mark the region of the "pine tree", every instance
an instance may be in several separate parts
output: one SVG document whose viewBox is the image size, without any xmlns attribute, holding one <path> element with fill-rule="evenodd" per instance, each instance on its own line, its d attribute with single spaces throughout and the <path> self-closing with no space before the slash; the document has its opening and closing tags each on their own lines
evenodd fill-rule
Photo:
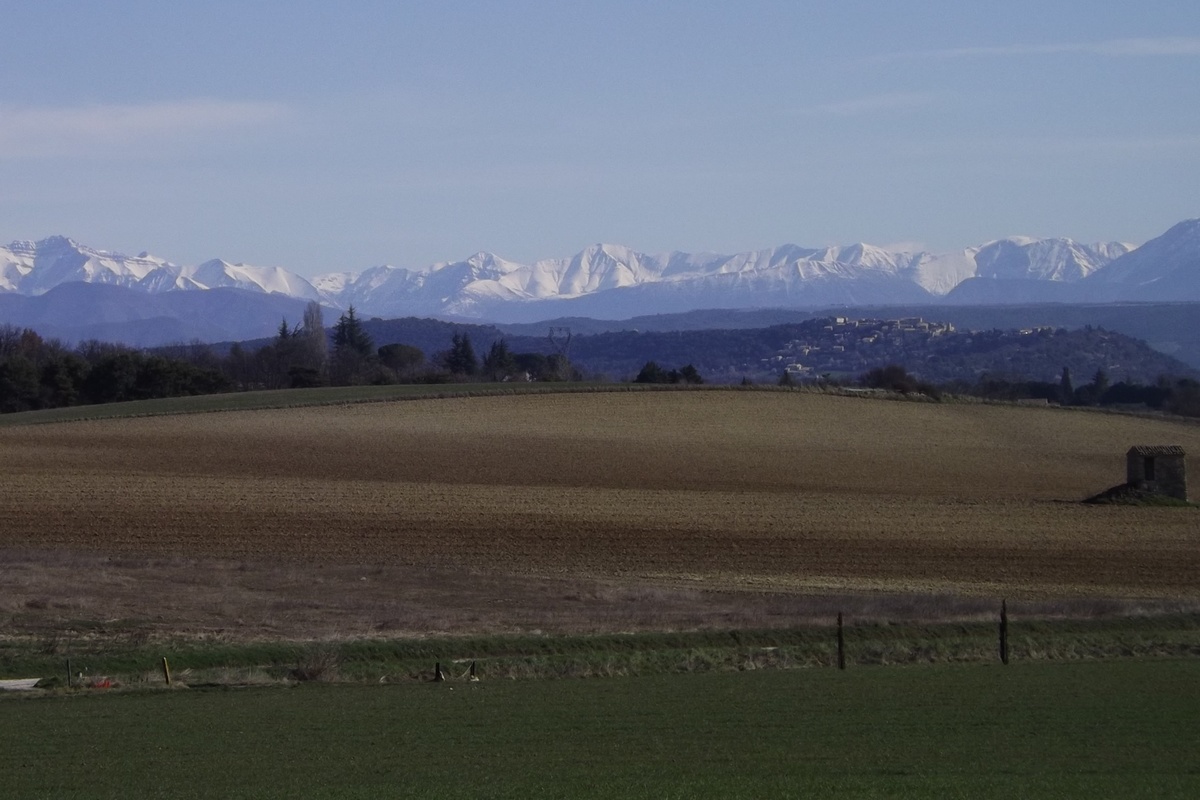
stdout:
<svg viewBox="0 0 1200 800">
<path fill-rule="evenodd" d="M 515 370 L 516 366 L 515 360 L 513 355 L 504 339 L 500 339 L 492 344 L 483 361 L 483 371 L 487 378 L 494 381 L 500 381 L 509 378 Z"/>
<path fill-rule="evenodd" d="M 331 367 L 331 379 L 336 383 L 346 385 L 358 383 L 375 355 L 375 349 L 373 341 L 363 328 L 352 305 L 340 316 L 334 327 L 333 343 L 334 349 Z"/>
<path fill-rule="evenodd" d="M 347 311 L 340 316 L 338 321 L 335 325 L 333 339 L 335 351 L 340 353 L 351 352 L 362 358 L 369 358 L 375 350 L 373 341 L 363 328 L 354 308 L 350 306 Z"/>
<path fill-rule="evenodd" d="M 451 349 L 444 355 L 443 364 L 452 374 L 464 376 L 473 376 L 478 372 L 479 364 L 468 334 L 461 334 L 456 332 L 453 336 Z"/>
<path fill-rule="evenodd" d="M 669 382 L 668 374 L 656 361 L 647 361 L 633 381 L 636 383 L 655 384 Z"/>
<path fill-rule="evenodd" d="M 277 334 L 271 345 L 263 350 L 264 356 L 268 364 L 267 385 L 271 388 L 283 388 L 290 385 L 289 372 L 300 359 L 301 342 L 299 338 L 298 328 L 291 328 L 284 317 L 277 330 Z"/>
</svg>

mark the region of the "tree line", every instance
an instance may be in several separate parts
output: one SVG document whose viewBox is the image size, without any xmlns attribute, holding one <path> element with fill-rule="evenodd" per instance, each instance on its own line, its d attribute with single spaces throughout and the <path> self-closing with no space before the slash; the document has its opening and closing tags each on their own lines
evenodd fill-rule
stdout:
<svg viewBox="0 0 1200 800">
<path fill-rule="evenodd" d="M 560 381 L 581 379 L 581 374 L 563 354 L 514 353 L 503 338 L 493 341 L 481 359 L 467 334 L 454 333 L 450 348 L 429 357 L 418 347 L 393 342 L 377 348 L 353 306 L 341 315 L 330 331 L 325 328 L 321 305 L 310 302 L 300 321 L 292 325 L 284 318 L 271 341 L 254 349 L 235 342 L 223 356 L 205 344 L 176 345 L 148 351 L 92 340 L 73 347 L 56 340 L 43 338 L 33 330 L 0 325 L 0 413 L 80 405 L 248 390 L 403 383 L 437 383 L 475 381 Z"/>
<path fill-rule="evenodd" d="M 208 394 L 228 391 L 232 385 L 220 370 L 178 359 L 91 340 L 71 349 L 56 340 L 46 340 L 30 329 L 0 326 L 0 413 L 85 404 L 95 404 L 173 396 Z"/>
<path fill-rule="evenodd" d="M 704 380 L 694 365 L 690 363 L 680 368 L 665 369 L 652 359 L 645 364 L 634 379 L 633 383 L 654 384 L 677 384 L 696 385 L 703 384 Z"/>
<path fill-rule="evenodd" d="M 993 399 L 1041 399 L 1067 406 L 1133 407 L 1141 406 L 1183 416 L 1200 417 L 1200 382 L 1191 378 L 1167 375 L 1160 376 L 1152 383 L 1144 384 L 1128 378 L 1114 383 L 1104 369 L 1098 369 L 1087 383 L 1076 385 L 1070 369 L 1064 366 L 1058 382 L 1027 381 L 984 375 L 970 393 Z"/>
<path fill-rule="evenodd" d="M 1043 400 L 1065 406 L 1144 408 L 1162 411 L 1181 416 L 1200 417 L 1200 383 L 1192 378 L 1163 375 L 1150 385 L 1128 379 L 1113 383 L 1104 369 L 1097 369 L 1089 382 L 1076 386 L 1070 368 L 1064 367 L 1058 382 L 1026 380 L 1016 377 L 984 374 L 975 382 L 951 382 L 936 384 L 920 380 L 900 365 L 891 364 L 865 372 L 859 379 L 859 385 L 907 394 L 920 393 L 937 399 L 944 394 L 966 395 L 996 400 Z"/>
</svg>

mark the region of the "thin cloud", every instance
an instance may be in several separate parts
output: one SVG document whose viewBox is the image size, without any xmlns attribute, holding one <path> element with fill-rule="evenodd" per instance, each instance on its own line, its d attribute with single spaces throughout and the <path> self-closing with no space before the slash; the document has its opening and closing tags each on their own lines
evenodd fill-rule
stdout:
<svg viewBox="0 0 1200 800">
<path fill-rule="evenodd" d="M 1154 156 L 1175 156 L 1200 150 L 1200 135 L 1158 135 L 1150 134 L 1139 136 L 1109 137 L 1022 137 L 1006 140 L 993 140 L 990 146 L 996 148 L 1011 148 L 1031 152 L 1067 155 L 1103 155 L 1124 154 L 1129 155 L 1148 154 Z M 976 148 L 989 146 L 987 140 L 974 142 L 971 146 Z"/>
<path fill-rule="evenodd" d="M 276 122 L 287 116 L 287 107 L 274 103 L 195 100 L 183 102 L 136 105 L 98 105 L 75 107 L 0 107 L 0 157 L 30 157 L 128 154 L 142 148 L 190 141 L 214 133 L 253 129 Z"/>
<path fill-rule="evenodd" d="M 1076 140 L 1069 145 L 1076 149 L 1088 149 L 1098 152 L 1144 152 L 1155 154 L 1186 152 L 1194 152 L 1200 149 L 1200 135 L 1175 135 L 1168 134 L 1127 137 L 1116 137 Z"/>
<path fill-rule="evenodd" d="M 881 56 L 880 60 L 890 61 L 906 59 L 931 58 L 943 59 L 1066 54 L 1080 54 L 1110 57 L 1138 57 L 1193 56 L 1200 55 L 1200 37 L 1159 37 L 1155 38 L 1132 38 L 1116 39 L 1093 42 L 1068 42 L 1037 44 L 1015 44 L 996 46 L 970 47 L 899 53 Z"/>
<path fill-rule="evenodd" d="M 892 141 L 890 152 L 920 159 L 962 159 L 964 163 L 984 164 L 993 163 L 1011 164 L 1013 159 L 1053 157 L 1059 164 L 1088 159 L 1103 159 L 1103 163 L 1118 163 L 1126 165 L 1147 162 L 1194 160 L 1200 155 L 1200 135 L 1185 134 L 1113 136 L 1028 136 L 1006 137 L 972 136 L 960 138 L 933 137 L 919 140 Z M 998 156 L 1003 161 L 991 161 Z"/>
<path fill-rule="evenodd" d="M 888 93 L 844 100 L 814 106 L 800 112 L 805 115 L 858 116 L 890 111 L 898 111 L 909 110 L 927 106 L 934 102 L 935 96 L 930 93 Z"/>
</svg>

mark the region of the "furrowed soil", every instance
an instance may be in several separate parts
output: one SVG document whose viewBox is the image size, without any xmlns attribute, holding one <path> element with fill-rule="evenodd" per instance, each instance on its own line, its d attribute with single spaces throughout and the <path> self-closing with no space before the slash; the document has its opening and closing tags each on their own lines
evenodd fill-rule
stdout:
<svg viewBox="0 0 1200 800">
<path fill-rule="evenodd" d="M 1101 597 L 1115 608 L 1194 606 L 1200 594 L 1200 509 L 1087 506 L 1077 501 L 1124 480 L 1124 453 L 1132 444 L 1177 444 L 1200 454 L 1200 427 L 1180 422 L 1049 408 L 902 402 L 801 393 L 709 391 L 483 397 L 77 422 L 0 429 L 0 610 L 16 628 L 89 617 L 158 619 L 165 626 L 272 633 L 540 629 L 597 630 L 795 621 L 810 596 L 890 598 L 891 607 L 919 616 L 946 602 L 972 613 L 1000 596 L 1081 609 Z"/>
</svg>

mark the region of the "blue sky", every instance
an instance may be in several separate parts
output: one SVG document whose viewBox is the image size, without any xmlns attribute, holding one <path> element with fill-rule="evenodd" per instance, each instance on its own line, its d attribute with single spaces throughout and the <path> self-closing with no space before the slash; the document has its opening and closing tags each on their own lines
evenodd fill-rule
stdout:
<svg viewBox="0 0 1200 800">
<path fill-rule="evenodd" d="M 145 250 L 185 265 L 217 257 L 311 274 L 390 263 L 414 268 L 487 250 L 518 261 L 567 256 L 594 242 L 615 242 L 641 249 L 734 252 L 783 244 L 913 243 L 944 250 L 1014 234 L 1144 242 L 1200 208 L 1200 4 L 1177 2 L 828 2 L 319 2 L 0 2 L 0 241 L 65 234 L 93 247 L 133 253 Z"/>
</svg>

